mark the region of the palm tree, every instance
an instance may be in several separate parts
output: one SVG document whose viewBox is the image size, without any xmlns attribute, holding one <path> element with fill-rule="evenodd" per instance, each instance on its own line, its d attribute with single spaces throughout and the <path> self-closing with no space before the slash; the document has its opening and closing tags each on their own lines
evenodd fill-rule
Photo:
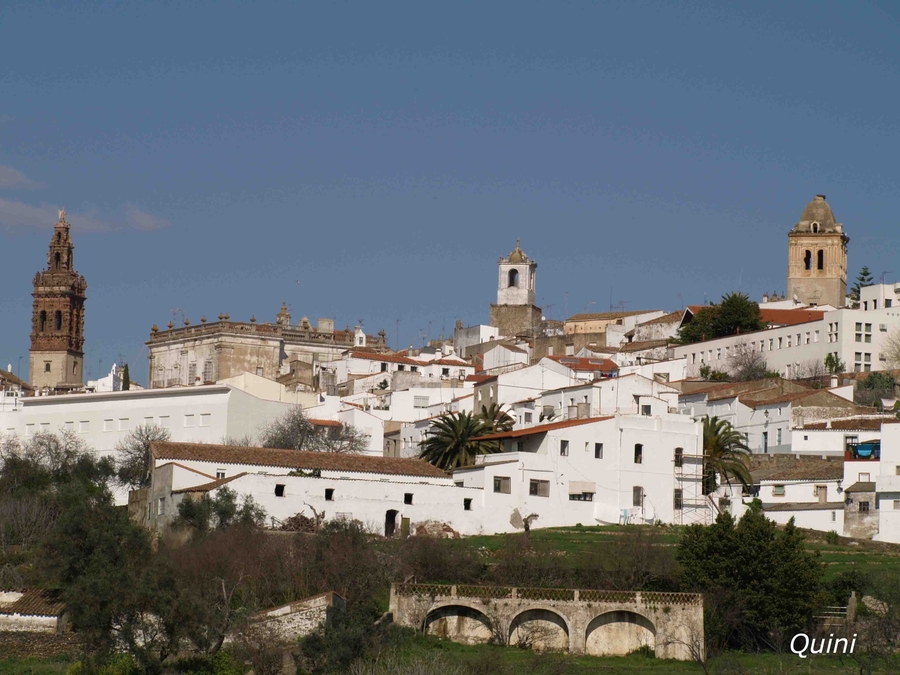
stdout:
<svg viewBox="0 0 900 675">
<path fill-rule="evenodd" d="M 496 403 L 491 403 L 490 407 L 482 405 L 481 411 L 478 416 L 483 421 L 491 428 L 493 433 L 511 431 L 514 425 L 514 420 L 512 416 Z"/>
<path fill-rule="evenodd" d="M 493 428 L 478 416 L 462 411 L 446 414 L 435 420 L 426 438 L 420 445 L 420 457 L 439 468 L 449 471 L 461 466 L 468 466 L 474 464 L 476 455 L 497 452 L 500 446 L 496 443 L 482 441 L 478 438 L 493 432 Z"/>
<path fill-rule="evenodd" d="M 735 430 L 727 420 L 721 420 L 717 417 L 705 417 L 703 429 L 703 494 L 711 494 L 717 487 L 716 473 L 730 486 L 732 479 L 740 482 L 744 487 L 748 487 L 752 482 L 748 466 L 750 451 L 746 443 L 746 435 Z"/>
</svg>

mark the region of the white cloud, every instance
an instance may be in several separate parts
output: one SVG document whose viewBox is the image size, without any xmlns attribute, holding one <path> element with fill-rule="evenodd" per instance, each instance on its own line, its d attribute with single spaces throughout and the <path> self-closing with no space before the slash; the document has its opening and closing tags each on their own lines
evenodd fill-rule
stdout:
<svg viewBox="0 0 900 675">
<path fill-rule="evenodd" d="M 46 187 L 45 184 L 29 179 L 21 172 L 11 167 L 5 166 L 0 166 L 0 189 L 34 189 Z"/>
<path fill-rule="evenodd" d="M 144 231 L 152 231 L 162 229 L 169 226 L 171 223 L 164 219 L 152 215 L 132 204 L 127 204 L 125 208 L 126 214 L 126 222 L 129 228 Z"/>
</svg>

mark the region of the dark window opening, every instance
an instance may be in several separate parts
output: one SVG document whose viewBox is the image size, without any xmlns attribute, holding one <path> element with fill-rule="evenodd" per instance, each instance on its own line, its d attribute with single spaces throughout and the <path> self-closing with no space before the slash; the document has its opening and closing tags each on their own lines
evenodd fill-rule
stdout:
<svg viewBox="0 0 900 675">
<path fill-rule="evenodd" d="M 633 507 L 643 507 L 643 497 L 644 495 L 642 486 L 633 486 Z"/>
<path fill-rule="evenodd" d="M 804 257 L 804 267 L 806 271 L 810 271 L 812 264 L 812 254 L 810 250 L 806 250 Z"/>
<path fill-rule="evenodd" d="M 464 500 L 464 510 L 466 511 L 470 511 L 471 509 L 472 503 L 472 499 L 471 498 L 467 498 L 465 499 Z"/>
<path fill-rule="evenodd" d="M 549 497 L 549 481 L 536 480 L 532 479 L 529 485 L 529 495 L 534 496 Z"/>
<path fill-rule="evenodd" d="M 674 509 L 679 510 L 683 508 L 683 489 L 674 489 L 673 503 Z"/>
<path fill-rule="evenodd" d="M 511 269 L 508 274 L 508 287 L 518 287 L 518 282 L 519 272 L 515 269 Z"/>
<path fill-rule="evenodd" d="M 55 266 L 57 270 L 60 266 L 61 260 L 61 256 L 59 252 L 55 253 Z"/>
<path fill-rule="evenodd" d="M 684 452 L 682 448 L 675 448 L 675 457 L 674 459 L 675 467 L 683 467 L 683 452 Z"/>
<path fill-rule="evenodd" d="M 560 456 L 568 456 L 569 452 L 569 440 L 560 440 Z"/>
<path fill-rule="evenodd" d="M 328 501 L 333 501 L 334 499 L 334 489 L 332 488 L 326 488 L 325 493 L 325 500 Z"/>
<path fill-rule="evenodd" d="M 643 450 L 643 444 L 635 444 L 634 449 L 634 463 L 638 464 L 642 464 Z"/>
<path fill-rule="evenodd" d="M 824 251 L 820 249 L 817 253 L 817 270 L 824 270 Z"/>
<path fill-rule="evenodd" d="M 493 480 L 493 492 L 498 493 L 510 494 L 511 490 L 511 481 L 509 477 L 496 476 Z"/>
<path fill-rule="evenodd" d="M 62 329 L 62 312 L 58 310 L 55 313 L 55 329 L 58 331 Z"/>
<path fill-rule="evenodd" d="M 859 503 L 859 511 L 862 512 L 869 512 L 870 502 L 866 501 L 862 501 L 860 502 Z"/>
<path fill-rule="evenodd" d="M 570 494 L 569 498 L 570 501 L 593 501 L 594 493 L 588 492 L 582 492 L 584 493 Z"/>
<path fill-rule="evenodd" d="M 39 331 L 44 332 L 46 328 L 46 323 L 47 315 L 46 311 L 41 310 L 39 317 Z"/>
<path fill-rule="evenodd" d="M 45 365 L 44 372 L 51 372 L 51 364 L 48 362 L 46 362 Z"/>
<path fill-rule="evenodd" d="M 405 493 L 404 496 L 404 504 L 408 505 L 412 505 L 413 503 L 413 493 Z"/>
<path fill-rule="evenodd" d="M 385 372 L 388 370 L 388 366 L 387 363 L 383 362 L 380 365 L 380 370 L 381 372 Z"/>
<path fill-rule="evenodd" d="M 284 497 L 285 495 L 285 485 L 283 484 L 276 484 L 275 489 L 275 496 L 278 497 Z"/>
<path fill-rule="evenodd" d="M 603 443 L 595 443 L 594 450 L 594 455 L 595 459 L 603 459 Z"/>
</svg>

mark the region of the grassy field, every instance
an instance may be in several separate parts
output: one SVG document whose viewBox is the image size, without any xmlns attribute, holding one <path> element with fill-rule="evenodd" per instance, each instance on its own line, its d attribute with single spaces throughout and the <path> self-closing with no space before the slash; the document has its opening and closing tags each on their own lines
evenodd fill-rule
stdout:
<svg viewBox="0 0 900 675">
<path fill-rule="evenodd" d="M 821 562 L 826 566 L 826 580 L 837 574 L 854 569 L 869 573 L 887 572 L 900 574 L 900 545 L 841 538 L 838 544 L 826 544 L 824 533 L 808 532 L 807 549 L 819 552 Z M 530 535 L 532 545 L 540 549 L 557 552 L 565 556 L 572 557 L 595 550 L 599 546 L 615 545 L 616 539 L 626 530 L 626 526 L 590 526 L 541 529 L 533 530 Z M 489 553 L 497 552 L 516 540 L 520 540 L 523 534 L 475 536 L 464 539 L 465 545 L 473 546 Z M 680 527 L 666 526 L 652 529 L 657 535 L 657 545 L 675 547 L 680 537 Z"/>
<path fill-rule="evenodd" d="M 34 657 L 22 658 L 4 658 L 0 655 L 0 675 L 53 675 L 64 674 L 74 660 L 66 657 L 56 657 L 43 659 Z"/>
</svg>

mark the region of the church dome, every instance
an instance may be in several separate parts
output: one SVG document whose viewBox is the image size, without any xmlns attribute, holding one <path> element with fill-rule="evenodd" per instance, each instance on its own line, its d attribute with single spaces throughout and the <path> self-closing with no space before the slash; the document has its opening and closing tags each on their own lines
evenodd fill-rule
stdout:
<svg viewBox="0 0 900 675">
<path fill-rule="evenodd" d="M 521 250 L 520 245 L 520 241 L 518 238 L 517 241 L 516 248 L 509 254 L 508 259 L 509 263 L 517 264 L 527 262 L 528 259 L 526 254 Z"/>
<path fill-rule="evenodd" d="M 842 228 L 841 224 L 837 223 L 831 208 L 825 200 L 825 195 L 817 195 L 805 208 L 801 216 L 800 220 L 795 226 L 793 231 L 800 233 L 831 233 L 842 232 Z"/>
</svg>

